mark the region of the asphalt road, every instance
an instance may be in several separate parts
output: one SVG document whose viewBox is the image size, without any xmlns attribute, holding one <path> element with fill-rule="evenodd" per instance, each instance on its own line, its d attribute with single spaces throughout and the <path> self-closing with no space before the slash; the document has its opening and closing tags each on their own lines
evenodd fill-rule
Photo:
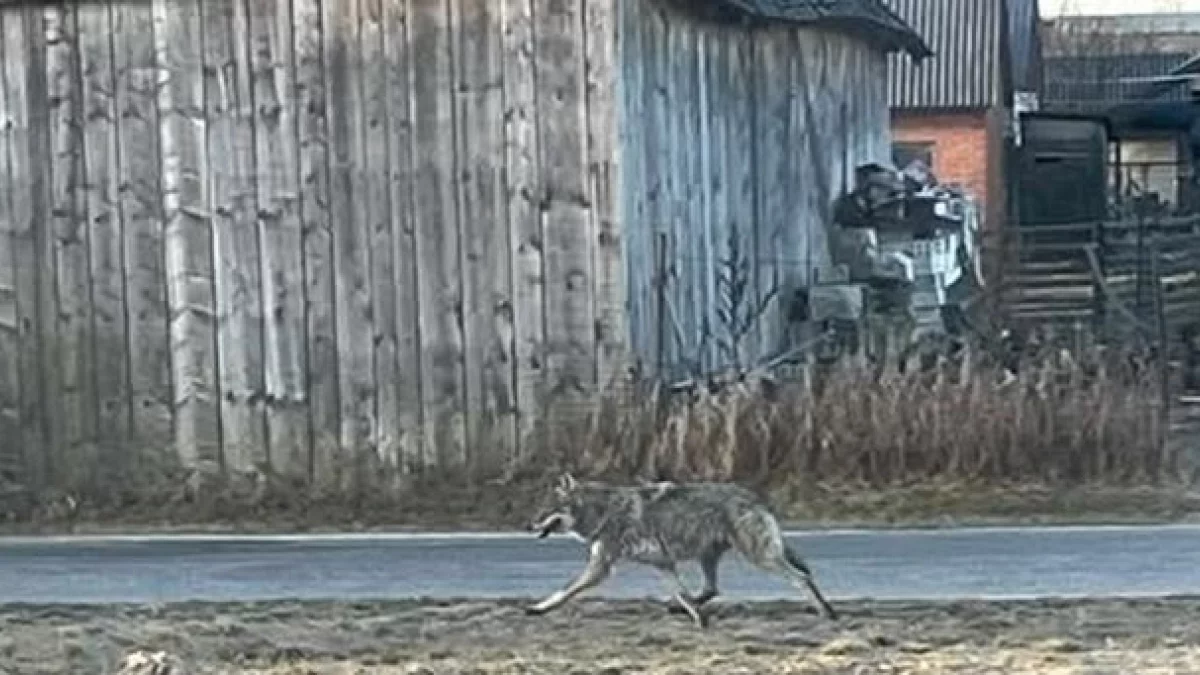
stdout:
<svg viewBox="0 0 1200 675">
<path fill-rule="evenodd" d="M 559 587 L 580 570 L 587 553 L 582 543 L 561 537 L 538 540 L 527 534 L 505 535 L 381 535 L 242 537 L 142 537 L 0 538 L 0 603 L 76 603 L 206 601 L 273 599 L 541 596 Z M 832 598 L 914 599 L 1166 595 L 1200 593 L 1200 526 L 1167 526 L 1159 527 L 1037 528 L 806 532 L 788 535 L 811 564 L 823 589 Z M 752 569 L 732 554 L 721 568 L 724 597 L 744 600 L 800 597 L 785 582 Z M 613 597 L 666 597 L 656 573 L 628 564 L 591 595 Z M 689 567 L 688 576 L 697 584 L 699 574 Z"/>
</svg>

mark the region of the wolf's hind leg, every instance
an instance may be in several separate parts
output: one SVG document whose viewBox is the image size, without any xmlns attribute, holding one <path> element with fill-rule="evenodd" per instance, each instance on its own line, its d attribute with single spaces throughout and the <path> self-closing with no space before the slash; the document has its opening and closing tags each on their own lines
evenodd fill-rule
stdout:
<svg viewBox="0 0 1200 675">
<path fill-rule="evenodd" d="M 750 562 L 761 569 L 783 576 L 795 586 L 807 591 L 823 615 L 830 619 L 836 619 L 838 615 L 825 599 L 813 580 L 811 571 L 801 557 L 786 542 L 775 518 L 762 509 L 741 515 L 735 523 L 736 538 L 735 545 L 739 552 Z"/>
<path fill-rule="evenodd" d="M 698 627 L 703 628 L 707 627 L 707 619 L 700 610 L 688 593 L 674 565 L 664 565 L 658 567 L 671 589 L 674 599 L 689 615 Z"/>
<path fill-rule="evenodd" d="M 767 566 L 774 569 L 787 578 L 794 585 L 801 589 L 806 590 L 821 612 L 827 619 L 834 620 L 838 619 L 838 614 L 827 601 L 815 583 L 810 569 L 796 552 L 784 543 L 778 558 L 768 561 Z"/>
<path fill-rule="evenodd" d="M 552 594 L 537 604 L 526 608 L 526 613 L 530 615 L 542 615 L 561 606 L 572 598 L 598 585 L 608 577 L 611 571 L 612 565 L 601 545 L 597 544 L 593 546 L 592 552 L 586 567 L 579 577 L 565 588 Z"/>
</svg>

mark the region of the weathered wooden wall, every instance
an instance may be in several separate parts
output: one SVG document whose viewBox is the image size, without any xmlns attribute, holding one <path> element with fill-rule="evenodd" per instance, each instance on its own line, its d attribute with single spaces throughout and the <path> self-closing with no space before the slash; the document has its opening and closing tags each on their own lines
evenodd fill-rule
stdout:
<svg viewBox="0 0 1200 675">
<path fill-rule="evenodd" d="M 40 485 L 98 485 L 96 478 L 180 465 L 241 471 L 261 467 L 347 489 L 372 476 L 427 466 L 487 468 L 538 442 L 536 420 L 552 397 L 585 394 L 619 369 L 624 347 L 623 275 L 616 215 L 615 4 L 612 0 L 99 0 L 6 6 L 0 13 L 0 182 L 0 480 Z"/>
<path fill-rule="evenodd" d="M 621 219 L 626 233 L 631 332 L 635 353 L 652 372 L 661 354 L 667 375 L 682 376 L 692 361 L 708 369 L 728 363 L 728 354 L 707 332 L 722 334 L 716 279 L 721 260 L 730 260 L 729 239 L 736 236 L 754 281 L 753 292 L 763 299 L 775 288 L 780 292 L 745 344 L 748 360 L 779 353 L 797 338 L 788 328 L 785 307 L 791 291 L 812 282 L 814 273 L 829 267 L 826 231 L 834 199 L 851 183 L 853 167 L 871 161 L 889 161 L 890 135 L 885 93 L 885 55 L 862 40 L 821 29 L 779 26 L 749 27 L 699 21 L 660 1 L 622 3 L 619 34 L 621 105 Z M 660 299 L 656 257 L 666 247 L 665 303 Z"/>
</svg>

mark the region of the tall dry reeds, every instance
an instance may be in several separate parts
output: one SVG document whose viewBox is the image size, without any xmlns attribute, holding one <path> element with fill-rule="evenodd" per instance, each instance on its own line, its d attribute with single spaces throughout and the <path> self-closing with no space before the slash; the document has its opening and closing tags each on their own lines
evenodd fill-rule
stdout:
<svg viewBox="0 0 1200 675">
<path fill-rule="evenodd" d="M 797 479 L 885 486 L 931 480 L 1141 483 L 1157 482 L 1168 468 L 1161 453 L 1158 379 L 1154 368 L 1131 366 L 1128 359 L 1081 358 L 1057 353 L 1026 364 L 1015 378 L 996 367 L 955 367 L 923 372 L 879 374 L 870 368 L 849 363 L 780 384 L 751 376 L 714 392 L 704 388 L 687 396 L 668 396 L 659 391 L 639 397 L 608 397 L 585 427 L 569 433 L 575 447 L 559 453 L 585 472 L 615 478 L 729 479 L 769 484 Z"/>
</svg>

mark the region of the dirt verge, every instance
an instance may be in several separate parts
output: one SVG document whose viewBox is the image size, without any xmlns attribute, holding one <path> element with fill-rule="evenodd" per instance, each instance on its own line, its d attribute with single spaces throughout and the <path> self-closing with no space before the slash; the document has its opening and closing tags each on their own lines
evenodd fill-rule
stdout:
<svg viewBox="0 0 1200 675">
<path fill-rule="evenodd" d="M 801 602 L 715 603 L 711 628 L 702 633 L 655 601 L 582 600 L 546 617 L 526 617 L 518 601 L 296 602 L 147 606 L 9 606 L 0 608 L 0 673 L 47 674 L 112 672 L 123 656 L 139 650 L 165 651 L 181 660 L 191 673 L 325 674 L 540 673 L 559 675 L 593 673 L 723 673 L 1193 673 L 1200 672 L 1200 597 L 1153 600 L 1061 600 L 927 603 L 854 601 L 837 603 L 844 616 L 835 624 L 817 617 Z"/>
<path fill-rule="evenodd" d="M 516 485 L 448 486 L 414 489 L 352 502 L 337 500 L 211 499 L 207 501 L 176 501 L 101 508 L 82 503 L 73 510 L 61 508 L 40 511 L 36 517 L 0 520 L 0 534 L 207 532 L 291 532 L 521 529 L 526 523 L 546 485 L 527 481 Z M 788 526 L 803 528 L 1036 524 L 1097 524 L 1190 522 L 1200 515 L 1200 492 L 1181 486 L 1149 486 L 1002 484 L 955 482 L 929 482 L 882 488 L 859 484 L 814 484 L 785 486 L 765 491 Z"/>
</svg>

